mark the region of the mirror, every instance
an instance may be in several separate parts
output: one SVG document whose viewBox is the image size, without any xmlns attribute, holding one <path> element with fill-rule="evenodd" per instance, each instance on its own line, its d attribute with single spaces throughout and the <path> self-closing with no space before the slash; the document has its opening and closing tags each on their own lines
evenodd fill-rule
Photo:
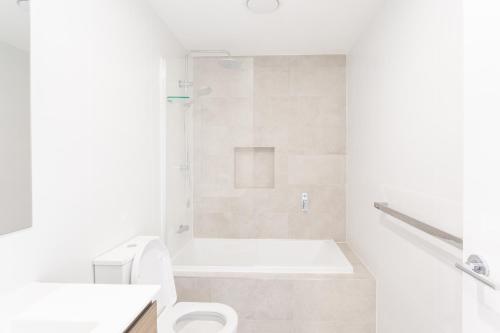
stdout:
<svg viewBox="0 0 500 333">
<path fill-rule="evenodd" d="M 0 235 L 27 228 L 32 225 L 31 168 L 30 102 L 30 31 L 29 0 L 1 0 L 0 5 Z"/>
</svg>

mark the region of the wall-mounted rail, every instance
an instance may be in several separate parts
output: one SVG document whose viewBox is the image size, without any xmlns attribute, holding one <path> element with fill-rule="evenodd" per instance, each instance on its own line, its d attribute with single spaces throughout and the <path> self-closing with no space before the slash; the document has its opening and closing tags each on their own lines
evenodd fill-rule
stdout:
<svg viewBox="0 0 500 333">
<path fill-rule="evenodd" d="M 379 210 L 417 229 L 423 232 L 433 236 L 459 249 L 463 249 L 463 240 L 460 238 L 439 229 L 431 226 L 425 223 L 393 209 L 389 207 L 387 203 L 381 202 L 375 202 L 374 207 Z"/>
</svg>

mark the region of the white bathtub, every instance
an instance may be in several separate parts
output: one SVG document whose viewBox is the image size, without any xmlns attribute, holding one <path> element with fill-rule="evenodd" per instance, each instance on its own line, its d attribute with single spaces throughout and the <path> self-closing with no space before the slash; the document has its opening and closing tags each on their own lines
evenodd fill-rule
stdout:
<svg viewBox="0 0 500 333">
<path fill-rule="evenodd" d="M 243 239 L 207 239 L 199 238 L 194 239 L 181 250 L 173 259 L 174 273 L 177 277 L 231 275 L 239 275 L 251 273 L 286 274 L 346 274 L 353 273 L 353 267 L 333 240 Z"/>
</svg>

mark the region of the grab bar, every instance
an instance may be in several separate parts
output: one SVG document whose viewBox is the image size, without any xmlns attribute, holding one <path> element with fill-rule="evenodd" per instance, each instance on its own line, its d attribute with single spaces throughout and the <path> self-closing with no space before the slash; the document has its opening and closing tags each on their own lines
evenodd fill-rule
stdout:
<svg viewBox="0 0 500 333">
<path fill-rule="evenodd" d="M 433 236 L 459 249 L 463 249 L 463 240 L 460 238 L 420 221 L 402 213 L 390 208 L 387 203 L 381 202 L 375 202 L 374 207 L 379 210 L 423 232 Z"/>
</svg>

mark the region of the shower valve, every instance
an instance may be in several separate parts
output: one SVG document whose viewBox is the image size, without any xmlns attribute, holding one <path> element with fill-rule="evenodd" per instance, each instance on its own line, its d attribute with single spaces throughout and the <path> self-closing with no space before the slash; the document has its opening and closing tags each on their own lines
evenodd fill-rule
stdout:
<svg viewBox="0 0 500 333">
<path fill-rule="evenodd" d="M 179 225 L 177 232 L 178 234 L 183 233 L 190 230 L 190 226 L 188 225 Z"/>
<path fill-rule="evenodd" d="M 301 208 L 302 212 L 308 212 L 309 210 L 309 197 L 308 193 L 305 193 L 305 192 L 301 194 Z"/>
</svg>

